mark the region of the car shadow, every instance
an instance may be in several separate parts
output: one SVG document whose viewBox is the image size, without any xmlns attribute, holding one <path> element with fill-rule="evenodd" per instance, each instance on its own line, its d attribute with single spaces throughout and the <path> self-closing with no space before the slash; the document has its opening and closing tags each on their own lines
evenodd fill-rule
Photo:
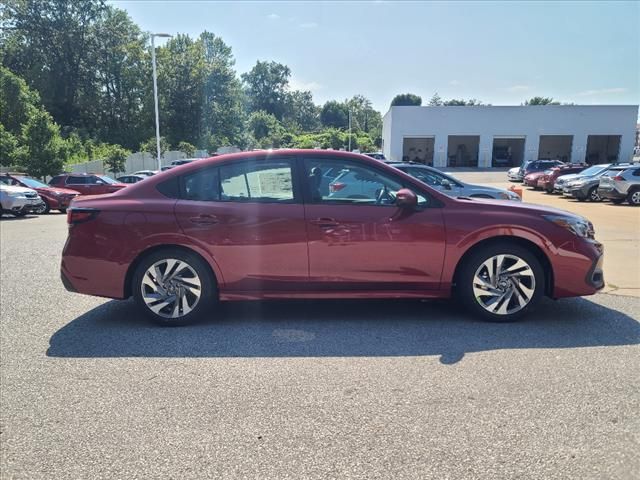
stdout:
<svg viewBox="0 0 640 480">
<path fill-rule="evenodd" d="M 344 301 L 232 302 L 220 304 L 218 312 L 209 319 L 195 325 L 178 328 L 161 328 L 150 322 L 136 307 L 133 301 L 110 301 L 82 315 L 63 327 L 51 337 L 47 355 L 54 357 L 308 357 L 391 356 L 415 356 L 438 355 L 443 364 L 452 364 L 461 360 L 466 353 L 505 349 L 558 348 L 627 345 L 640 344 L 640 324 L 629 316 L 579 297 L 559 301 L 543 300 L 536 311 L 520 322 L 503 324 L 478 321 L 448 302 L 392 301 Z"/>
</svg>

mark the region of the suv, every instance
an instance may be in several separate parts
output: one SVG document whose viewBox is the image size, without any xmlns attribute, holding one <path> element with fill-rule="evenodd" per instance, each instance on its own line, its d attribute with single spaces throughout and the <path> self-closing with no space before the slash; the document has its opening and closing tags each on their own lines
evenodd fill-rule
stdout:
<svg viewBox="0 0 640 480">
<path fill-rule="evenodd" d="M 95 195 L 111 193 L 115 192 L 127 186 L 126 184 L 117 182 L 109 177 L 104 175 L 76 173 L 70 174 L 62 174 L 55 177 L 49 181 L 49 185 L 55 187 L 68 187 L 78 192 L 82 195 Z"/>
<path fill-rule="evenodd" d="M 39 214 L 45 214 L 52 210 L 56 210 L 65 213 L 72 199 L 80 194 L 78 191 L 64 188 L 52 187 L 24 174 L 16 173 L 12 174 L 9 173 L 0 175 L 0 181 L 6 184 L 30 188 L 36 191 L 40 196 L 43 201 L 39 209 L 33 212 Z"/>
<path fill-rule="evenodd" d="M 3 213 L 9 213 L 16 217 L 20 217 L 24 216 L 28 213 L 34 212 L 40 208 L 42 201 L 37 192 L 34 190 L 18 186 L 8 185 L 4 181 L 0 181 L 0 215 Z"/>
<path fill-rule="evenodd" d="M 613 165 L 611 164 L 600 164 L 596 165 L 593 165 L 585 169 L 578 173 L 563 175 L 557 178 L 554 184 L 553 189 L 554 192 L 559 192 L 562 194 L 566 185 L 571 182 L 582 178 L 596 175 L 600 175 Z"/>
<path fill-rule="evenodd" d="M 628 164 L 609 164 L 607 168 L 592 176 L 580 176 L 566 184 L 563 189 L 563 193 L 564 195 L 573 197 L 580 201 L 588 200 L 594 202 L 598 202 L 602 200 L 599 194 L 598 189 L 601 178 L 605 176 L 614 176 L 619 172 L 631 166 Z"/>
<path fill-rule="evenodd" d="M 550 193 L 554 193 L 554 186 L 557 179 L 562 176 L 579 173 L 585 170 L 589 166 L 585 164 L 569 164 L 565 166 L 556 167 L 544 172 L 544 174 L 538 178 L 536 187 Z"/>
<path fill-rule="evenodd" d="M 614 204 L 619 204 L 626 200 L 631 205 L 636 206 L 640 206 L 640 165 L 636 165 L 631 167 L 610 170 L 616 175 L 604 175 L 600 180 L 597 192 L 601 198 L 611 200 Z"/>
<path fill-rule="evenodd" d="M 565 163 L 558 160 L 535 160 L 533 161 L 526 161 L 519 167 L 514 167 L 507 172 L 508 178 L 511 181 L 523 181 L 525 176 L 533 172 L 540 172 L 551 168 L 565 165 Z"/>
</svg>

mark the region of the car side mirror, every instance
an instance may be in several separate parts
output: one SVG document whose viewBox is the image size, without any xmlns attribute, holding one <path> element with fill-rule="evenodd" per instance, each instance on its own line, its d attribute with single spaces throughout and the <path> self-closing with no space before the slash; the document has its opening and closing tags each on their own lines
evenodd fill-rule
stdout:
<svg viewBox="0 0 640 480">
<path fill-rule="evenodd" d="M 445 179 L 444 178 L 441 182 L 441 185 L 447 190 L 451 190 L 452 188 L 452 186 L 449 180 Z"/>
<path fill-rule="evenodd" d="M 398 190 L 396 194 L 396 200 L 395 202 L 398 207 L 410 209 L 416 207 L 418 202 L 417 201 L 417 197 L 415 193 L 409 189 L 405 188 L 401 188 L 403 189 Z"/>
</svg>

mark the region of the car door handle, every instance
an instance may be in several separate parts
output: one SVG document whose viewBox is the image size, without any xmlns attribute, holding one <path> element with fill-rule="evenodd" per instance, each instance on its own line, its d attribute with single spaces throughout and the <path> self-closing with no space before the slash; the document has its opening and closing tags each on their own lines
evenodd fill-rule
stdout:
<svg viewBox="0 0 640 480">
<path fill-rule="evenodd" d="M 219 221 L 216 216 L 210 215 L 201 215 L 194 217 L 190 217 L 189 220 L 192 223 L 198 225 L 211 225 L 219 223 Z"/>
<path fill-rule="evenodd" d="M 310 222 L 311 223 L 321 228 L 329 228 L 334 227 L 339 225 L 339 224 L 335 219 L 331 218 L 327 218 L 323 217 L 324 218 L 319 218 Z"/>
</svg>

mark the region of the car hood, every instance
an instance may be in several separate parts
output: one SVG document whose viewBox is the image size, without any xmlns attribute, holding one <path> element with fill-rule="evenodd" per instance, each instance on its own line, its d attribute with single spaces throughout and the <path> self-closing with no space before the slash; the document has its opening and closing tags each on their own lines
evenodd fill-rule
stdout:
<svg viewBox="0 0 640 480">
<path fill-rule="evenodd" d="M 70 189 L 55 187 L 40 187 L 36 189 L 39 192 L 47 193 L 48 192 L 59 194 L 74 195 L 79 195 L 79 192 L 74 190 Z"/>
<path fill-rule="evenodd" d="M 582 219 L 585 218 L 571 212 L 557 208 L 524 202 L 506 202 L 501 200 L 460 197 L 455 201 L 464 202 L 470 205 L 477 205 L 480 214 L 490 204 L 493 211 L 502 210 L 506 212 L 540 216 L 549 215 L 559 215 Z"/>
<path fill-rule="evenodd" d="M 514 167 L 510 169 L 509 168 L 508 173 L 510 173 L 514 174 L 519 172 L 520 171 L 520 167 Z"/>
<path fill-rule="evenodd" d="M 34 189 L 17 186 L 11 186 L 3 184 L 0 184 L 0 189 L 7 192 L 22 193 L 38 193 Z"/>
</svg>

